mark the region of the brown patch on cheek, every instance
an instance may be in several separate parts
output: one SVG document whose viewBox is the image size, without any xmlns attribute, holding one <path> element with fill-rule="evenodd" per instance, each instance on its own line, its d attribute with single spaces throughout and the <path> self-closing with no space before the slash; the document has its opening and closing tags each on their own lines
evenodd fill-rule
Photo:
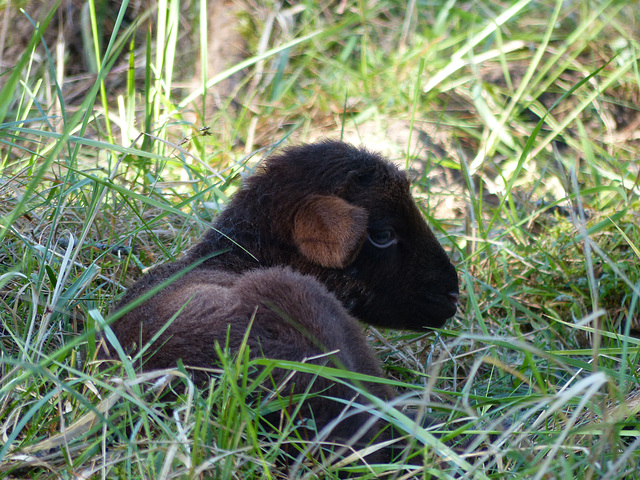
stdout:
<svg viewBox="0 0 640 480">
<path fill-rule="evenodd" d="M 338 197 L 314 195 L 310 197 L 300 208 L 295 215 L 292 236 L 301 254 L 311 261 L 328 268 L 342 268 L 349 264 L 356 256 L 365 238 L 367 223 L 367 214 L 364 209 L 357 207 Z"/>
</svg>

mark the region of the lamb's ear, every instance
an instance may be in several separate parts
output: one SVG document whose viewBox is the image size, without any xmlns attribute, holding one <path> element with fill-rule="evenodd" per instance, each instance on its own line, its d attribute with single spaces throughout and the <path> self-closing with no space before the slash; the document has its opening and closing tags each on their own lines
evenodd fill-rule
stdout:
<svg viewBox="0 0 640 480">
<path fill-rule="evenodd" d="M 352 205 L 339 197 L 314 195 L 307 198 L 295 214 L 293 230 L 293 239 L 301 253 L 311 261 L 328 268 L 343 268 L 353 260 L 359 251 L 366 236 L 367 218 L 367 212 L 362 208 Z"/>
</svg>

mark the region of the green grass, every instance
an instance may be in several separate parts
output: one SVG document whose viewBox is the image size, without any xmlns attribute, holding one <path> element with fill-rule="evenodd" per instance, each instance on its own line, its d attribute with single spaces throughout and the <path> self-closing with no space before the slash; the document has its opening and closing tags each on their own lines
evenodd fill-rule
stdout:
<svg viewBox="0 0 640 480">
<path fill-rule="evenodd" d="M 640 252 L 640 125 L 640 14 L 633 2 L 607 1 L 433 2 L 352 1 L 339 13 L 340 3 L 301 2 L 298 7 L 247 1 L 238 21 L 250 51 L 245 61 L 220 74 L 205 71 L 187 88 L 196 58 L 205 62 L 206 4 L 158 0 L 135 12 L 123 8 L 104 13 L 105 2 L 88 2 L 76 42 L 96 74 L 78 91 L 70 50 L 55 50 L 57 3 L 40 18 L 42 31 L 31 30 L 12 62 L 15 67 L 0 77 L 0 476 L 40 478 L 316 478 L 337 478 L 340 468 L 353 478 L 374 478 L 385 470 L 393 478 L 634 478 L 639 468 Z M 95 326 L 108 318 L 109 307 L 146 269 L 177 257 L 196 241 L 257 161 L 275 146 L 324 137 L 342 138 L 383 152 L 408 169 L 414 179 L 414 195 L 459 270 L 463 297 L 461 309 L 445 330 L 427 334 L 370 329 L 371 341 L 403 403 L 430 409 L 446 423 L 441 429 L 447 444 L 411 424 L 401 411 L 373 398 L 377 410 L 422 445 L 423 467 L 403 463 L 366 466 L 318 451 L 314 443 L 296 436 L 296 413 L 282 416 L 281 435 L 265 434 L 259 417 L 290 402 L 285 389 L 269 393 L 247 378 L 257 364 L 276 366 L 272 361 L 224 355 L 208 386 L 193 385 L 183 369 L 136 376 L 135 361 L 126 358 L 106 372 L 95 363 Z M 238 71 L 244 72 L 231 97 L 212 101 L 211 89 Z M 349 379 L 356 375 L 279 362 L 278 366 Z M 471 445 L 463 452 L 448 449 L 467 434 Z M 173 384 L 158 382 L 165 372 L 173 375 Z M 175 399 L 160 394 L 175 387 Z M 12 17 L 26 18 L 13 6 Z"/>
</svg>

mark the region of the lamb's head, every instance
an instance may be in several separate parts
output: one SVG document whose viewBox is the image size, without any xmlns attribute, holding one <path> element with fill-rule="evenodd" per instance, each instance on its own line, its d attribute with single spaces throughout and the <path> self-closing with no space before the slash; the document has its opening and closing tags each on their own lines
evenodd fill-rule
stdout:
<svg viewBox="0 0 640 480">
<path fill-rule="evenodd" d="M 214 227 L 226 232 L 258 258 L 265 267 L 283 263 L 321 280 L 354 316 L 365 322 L 384 327 L 420 330 L 426 327 L 439 328 L 455 314 L 458 298 L 458 279 L 455 269 L 425 221 L 410 194 L 410 184 L 405 174 L 380 156 L 340 142 L 328 141 L 289 149 L 280 155 L 267 159 L 260 172 L 250 178 Z"/>
</svg>

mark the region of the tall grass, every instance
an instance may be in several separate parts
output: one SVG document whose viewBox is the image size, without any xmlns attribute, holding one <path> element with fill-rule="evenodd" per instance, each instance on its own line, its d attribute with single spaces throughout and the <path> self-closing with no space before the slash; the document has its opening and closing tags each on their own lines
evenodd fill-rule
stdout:
<svg viewBox="0 0 640 480">
<path fill-rule="evenodd" d="M 69 100 L 70 73 L 63 49 L 44 48 L 61 2 L 52 2 L 12 69 L 0 77 L 0 214 L 0 474 L 44 478 L 316 478 L 375 478 L 385 472 L 392 478 L 634 478 L 640 462 L 638 437 L 640 333 L 639 123 L 640 71 L 639 13 L 632 3 L 610 0 L 562 2 L 524 0 L 505 6 L 483 3 L 366 2 L 281 4 L 246 1 L 238 19 L 250 51 L 245 61 L 211 77 L 205 69 L 189 91 L 184 88 L 193 61 L 206 61 L 206 24 L 187 32 L 186 26 L 206 17 L 207 5 L 172 0 L 150 2 L 133 23 L 126 0 L 113 11 L 110 34 L 101 37 L 106 18 L 100 2 L 86 2 L 83 50 L 98 68 L 79 101 Z M 141 375 L 126 356 L 105 371 L 95 363 L 95 328 L 109 323 L 109 305 L 148 268 L 177 257 L 197 239 L 257 161 L 276 145 L 326 136 L 340 137 L 384 152 L 412 172 L 416 199 L 459 268 L 464 305 L 446 329 L 432 334 L 369 330 L 391 382 L 402 394 L 394 405 L 371 398 L 375 411 L 414 439 L 423 460 L 363 466 L 352 449 L 337 457 L 319 448 L 321 439 L 301 438 L 286 390 L 265 391 L 247 374 L 258 365 L 310 372 L 339 380 L 356 379 L 356 374 L 220 352 L 221 362 L 207 386 L 193 385 L 183 367 Z M 402 413 L 405 405 L 428 410 L 443 421 L 436 435 L 417 427 Z M 245 76 L 217 110 L 205 98 L 213 88 L 239 71 Z M 271 411 L 283 411 L 279 435 L 264 429 L 260 418 Z"/>
</svg>

